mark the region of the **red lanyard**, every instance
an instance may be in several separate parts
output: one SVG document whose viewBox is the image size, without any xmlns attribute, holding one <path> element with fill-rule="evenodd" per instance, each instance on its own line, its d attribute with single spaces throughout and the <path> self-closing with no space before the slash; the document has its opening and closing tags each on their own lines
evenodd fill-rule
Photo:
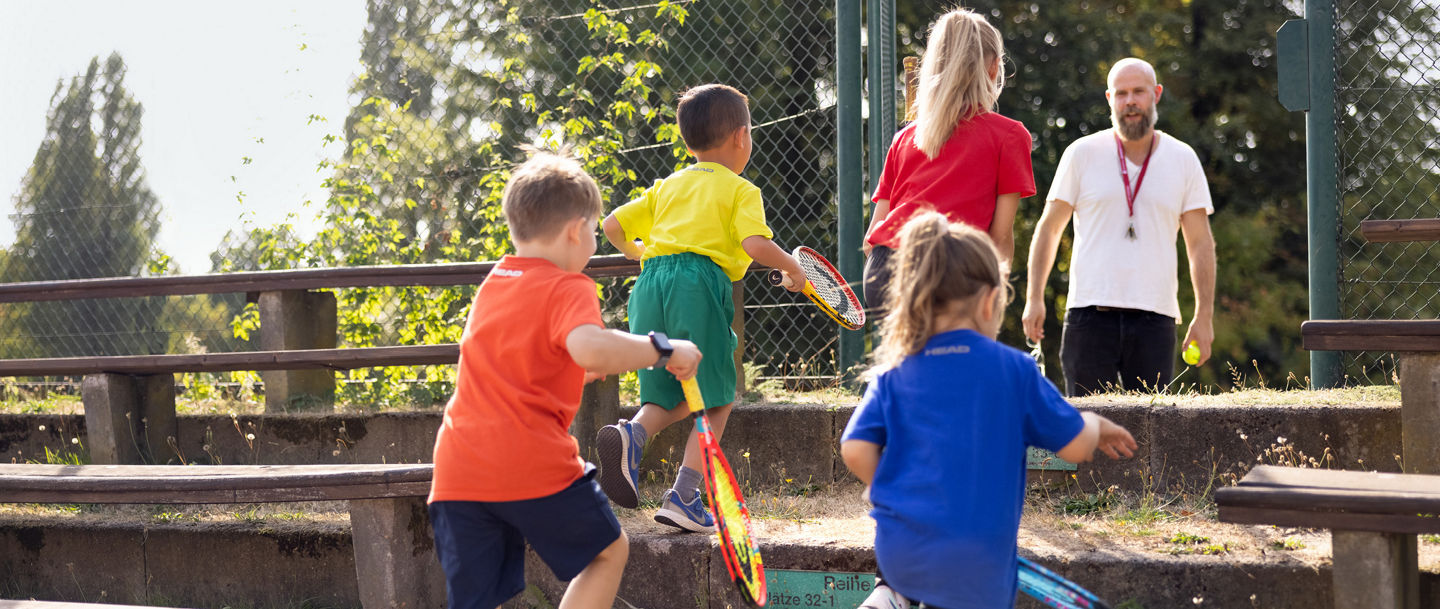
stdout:
<svg viewBox="0 0 1440 609">
<path fill-rule="evenodd" d="M 1152 155 L 1157 143 L 1158 136 L 1152 131 L 1152 145 L 1148 151 L 1132 191 L 1128 169 L 1128 164 L 1120 138 L 1116 135 L 1115 140 L 1122 179 L 1124 183 L 1130 222 L 1126 236 L 1131 239 L 1135 238 L 1133 217 L 1134 213 L 1134 204 L 1142 185 Z"/>
</svg>

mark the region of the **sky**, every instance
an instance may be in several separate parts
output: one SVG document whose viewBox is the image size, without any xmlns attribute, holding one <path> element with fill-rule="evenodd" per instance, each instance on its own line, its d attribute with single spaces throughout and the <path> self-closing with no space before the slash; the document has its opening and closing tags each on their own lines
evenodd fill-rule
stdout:
<svg viewBox="0 0 1440 609">
<path fill-rule="evenodd" d="M 173 257 L 186 275 L 210 272 L 210 256 L 228 230 L 292 220 L 306 237 L 316 229 L 315 215 L 326 198 L 316 164 L 340 151 L 324 149 L 323 136 L 340 133 L 349 107 L 348 90 L 359 70 L 360 39 L 367 19 L 364 0 L 253 0 L 245 3 L 154 0 L 0 0 L 0 213 L 0 249 L 14 243 L 14 199 L 45 132 L 47 112 L 58 81 L 83 74 L 92 58 L 118 52 L 129 66 L 124 85 L 143 107 L 140 155 L 149 185 L 163 206 L 157 246 Z M 328 122 L 310 122 L 312 113 L 326 118 Z"/>
</svg>

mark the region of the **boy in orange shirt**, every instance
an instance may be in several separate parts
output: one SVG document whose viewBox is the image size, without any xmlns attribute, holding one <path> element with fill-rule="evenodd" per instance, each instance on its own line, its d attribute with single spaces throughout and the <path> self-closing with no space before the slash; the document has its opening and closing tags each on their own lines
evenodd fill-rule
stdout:
<svg viewBox="0 0 1440 609">
<path fill-rule="evenodd" d="M 462 338 L 455 394 L 447 406 L 434 451 L 434 474 L 429 510 L 438 554 L 446 575 L 448 603 L 450 608 L 492 609 L 524 590 L 524 554 L 527 541 L 560 580 L 570 580 L 561 609 L 610 608 L 628 557 L 628 541 L 595 478 L 595 467 L 579 459 L 577 442 L 567 430 L 578 408 L 585 381 L 638 368 L 662 366 L 679 378 L 693 378 L 702 355 L 693 343 L 653 333 L 648 337 L 603 328 L 594 281 L 580 273 L 596 250 L 596 227 L 603 206 L 597 185 L 573 159 L 541 152 L 515 170 L 502 196 L 502 206 L 517 252 L 502 258 L 478 288 Z"/>
</svg>

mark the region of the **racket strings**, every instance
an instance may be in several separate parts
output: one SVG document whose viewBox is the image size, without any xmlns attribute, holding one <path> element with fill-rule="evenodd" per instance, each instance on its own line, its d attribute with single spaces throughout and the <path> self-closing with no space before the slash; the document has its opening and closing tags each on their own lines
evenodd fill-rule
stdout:
<svg viewBox="0 0 1440 609">
<path fill-rule="evenodd" d="M 863 309 L 848 286 L 838 277 L 827 263 L 812 256 L 803 254 L 797 256 L 817 296 L 835 313 L 851 324 L 858 327 L 864 324 Z"/>
<path fill-rule="evenodd" d="M 727 546 L 735 559 L 738 572 L 732 574 L 742 581 L 753 599 L 760 598 L 763 581 L 763 569 L 758 550 L 751 545 L 753 538 L 750 532 L 750 523 L 735 482 L 728 469 L 718 458 L 712 455 L 707 459 L 713 477 L 715 496 L 712 507 L 718 522 L 718 530 L 723 531 L 721 542 Z"/>
</svg>

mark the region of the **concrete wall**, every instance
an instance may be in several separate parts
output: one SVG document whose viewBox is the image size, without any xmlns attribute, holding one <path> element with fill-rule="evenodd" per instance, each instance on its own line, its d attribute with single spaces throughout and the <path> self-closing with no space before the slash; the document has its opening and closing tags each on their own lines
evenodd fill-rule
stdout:
<svg viewBox="0 0 1440 609">
<path fill-rule="evenodd" d="M 349 531 L 317 525 L 276 530 L 273 523 L 165 525 L 117 522 L 75 526 L 61 518 L 0 520 L 0 598 L 35 598 L 43 600 L 169 604 L 185 606 L 266 609 L 273 607 L 358 607 Z M 1030 556 L 1115 604 L 1134 598 L 1144 607 L 1262 607 L 1273 609 L 1328 607 L 1332 604 L 1329 565 L 1291 560 L 1252 563 L 1226 556 L 1138 555 L 1104 550 L 1075 555 Z M 742 607 L 711 536 L 676 534 L 635 534 L 619 596 L 637 609 L 718 609 Z M 873 573 L 874 561 L 870 547 L 821 543 L 762 546 L 766 568 Z M 556 581 L 533 553 L 527 557 L 529 590 L 504 605 L 506 609 L 554 608 L 563 593 L 564 583 Z M 1440 574 L 1421 573 L 1422 607 L 1440 607 Z M 1037 603 L 1023 599 L 1016 607 L 1039 608 Z"/>
<path fill-rule="evenodd" d="M 1101 413 L 1131 430 L 1141 447 L 1136 458 L 1117 462 L 1101 456 L 1075 471 L 1075 480 L 1089 489 L 1116 486 L 1126 490 L 1167 489 L 1179 486 L 1193 490 L 1243 474 L 1256 463 L 1295 464 L 1300 454 L 1318 459 L 1328 454 L 1333 468 L 1399 471 L 1400 411 L 1398 403 L 1360 406 L 1330 404 L 1242 406 L 1080 400 L 1078 405 Z M 175 462 L 239 464 L 429 462 L 441 414 L 433 411 L 373 414 L 306 414 L 179 417 L 179 437 L 168 457 Z M 850 477 L 838 458 L 838 439 L 855 406 L 767 404 L 736 407 L 721 443 L 741 483 L 753 486 L 825 484 Z M 0 415 L 0 461 L 43 459 L 43 448 L 70 449 L 75 436 L 85 441 L 84 417 L 48 415 Z M 690 425 L 687 420 L 664 431 L 647 447 L 641 470 L 658 482 L 668 483 L 675 472 Z"/>
</svg>

